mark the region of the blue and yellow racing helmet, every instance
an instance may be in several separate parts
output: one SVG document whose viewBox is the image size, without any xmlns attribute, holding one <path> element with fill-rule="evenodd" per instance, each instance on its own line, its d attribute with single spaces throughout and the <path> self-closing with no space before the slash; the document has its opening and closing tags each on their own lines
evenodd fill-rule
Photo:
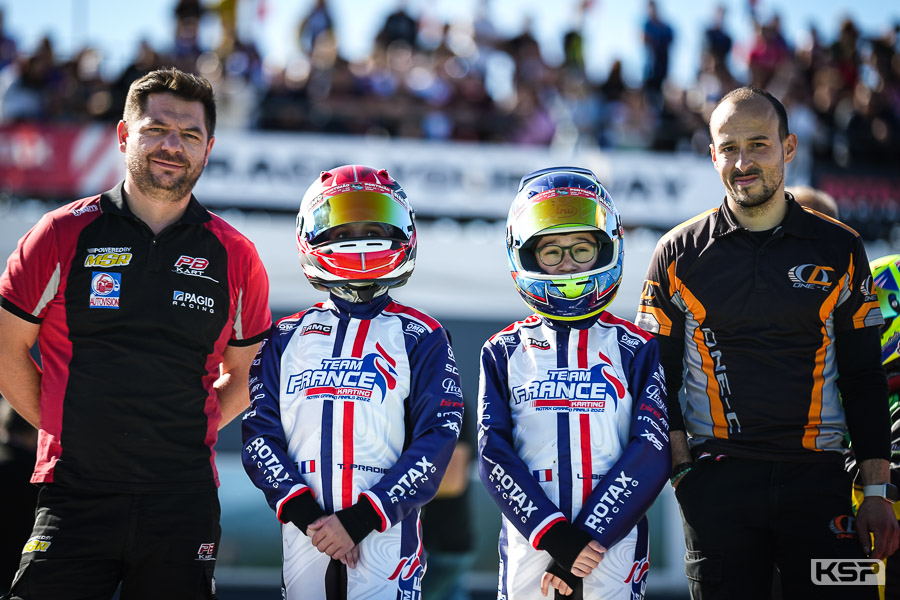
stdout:
<svg viewBox="0 0 900 600">
<path fill-rule="evenodd" d="M 880 307 L 885 323 L 882 329 L 882 361 L 884 366 L 900 357 L 900 302 L 900 254 L 892 254 L 870 261 L 870 266 Z"/>
<path fill-rule="evenodd" d="M 613 301 L 622 280 L 624 252 L 623 233 L 621 219 L 612 199 L 591 170 L 575 167 L 554 167 L 533 172 L 523 177 L 509 211 L 507 222 L 507 244 L 509 267 L 518 292 L 528 306 L 542 316 L 560 320 L 578 320 L 598 314 Z M 599 241 L 598 258 L 589 271 L 569 274 L 548 274 L 539 268 L 533 249 L 536 239 L 542 235 L 575 233 L 589 232 Z"/>
</svg>

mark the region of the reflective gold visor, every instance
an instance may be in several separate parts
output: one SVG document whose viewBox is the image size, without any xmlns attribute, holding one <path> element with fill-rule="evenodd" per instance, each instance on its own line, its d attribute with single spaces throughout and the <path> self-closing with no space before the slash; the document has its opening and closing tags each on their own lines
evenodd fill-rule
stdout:
<svg viewBox="0 0 900 600">
<path fill-rule="evenodd" d="M 336 226 L 359 222 L 371 222 L 382 223 L 392 226 L 401 232 L 408 239 L 412 226 L 410 211 L 399 202 L 384 194 L 365 191 L 353 191 L 335 196 L 326 199 L 312 210 L 311 219 L 304 218 L 302 229 L 309 239 L 314 239 L 323 232 Z"/>
<path fill-rule="evenodd" d="M 616 223 L 608 223 L 608 214 L 602 205 L 592 198 L 567 195 L 561 195 L 538 201 L 533 204 L 524 204 L 521 208 L 522 214 L 516 217 L 518 224 L 518 234 L 521 240 L 527 240 L 537 233 L 548 228 L 577 226 L 595 227 L 610 234 L 611 232 L 607 227 L 615 228 Z"/>
</svg>

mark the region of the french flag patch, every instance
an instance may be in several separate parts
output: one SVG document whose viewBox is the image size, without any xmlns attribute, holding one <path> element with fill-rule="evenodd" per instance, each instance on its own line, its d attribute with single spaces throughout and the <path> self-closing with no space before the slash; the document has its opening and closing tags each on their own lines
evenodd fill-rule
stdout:
<svg viewBox="0 0 900 600">
<path fill-rule="evenodd" d="M 548 482 L 552 481 L 552 469 L 544 469 L 540 470 L 534 470 L 533 473 L 534 478 L 539 482 Z"/>
<path fill-rule="evenodd" d="M 311 460 L 307 461 L 303 461 L 298 464 L 299 469 L 301 474 L 313 473 L 316 471 L 315 460 Z"/>
</svg>

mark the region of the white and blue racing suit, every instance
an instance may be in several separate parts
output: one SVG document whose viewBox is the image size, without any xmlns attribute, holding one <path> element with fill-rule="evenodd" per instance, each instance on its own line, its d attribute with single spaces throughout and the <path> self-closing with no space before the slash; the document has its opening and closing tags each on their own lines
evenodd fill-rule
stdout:
<svg viewBox="0 0 900 600">
<path fill-rule="evenodd" d="M 418 509 L 435 495 L 459 435 L 463 412 L 463 400 L 454 356 L 445 330 L 431 317 L 382 296 L 368 303 L 351 304 L 332 295 L 329 300 L 276 322 L 250 371 L 251 408 L 243 418 L 243 465 L 256 486 L 261 489 L 283 525 L 283 587 L 287 600 L 325 598 L 332 593 L 335 577 L 346 590 L 346 598 L 419 598 L 424 565 Z M 335 513 L 361 550 L 357 568 L 346 570 L 346 579 L 335 574 L 344 567 L 318 551 L 304 531 L 317 517 Z"/>
<path fill-rule="evenodd" d="M 542 599 L 540 581 L 548 565 L 567 573 L 579 552 L 593 539 L 608 549 L 601 563 L 580 584 L 584 599 L 642 598 L 649 566 L 646 512 L 668 478 L 671 469 L 665 389 L 655 338 L 631 323 L 604 312 L 595 318 L 564 325 L 534 315 L 495 334 L 482 348 L 479 396 L 479 475 L 502 512 L 498 598 L 514 600 L 529 598 Z"/>
</svg>

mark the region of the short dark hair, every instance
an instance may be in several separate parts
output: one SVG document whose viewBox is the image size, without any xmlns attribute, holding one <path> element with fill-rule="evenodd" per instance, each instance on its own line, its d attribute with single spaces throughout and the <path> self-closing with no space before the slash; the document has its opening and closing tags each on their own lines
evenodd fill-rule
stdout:
<svg viewBox="0 0 900 600">
<path fill-rule="evenodd" d="M 727 101 L 733 101 L 737 102 L 749 100 L 756 96 L 762 97 L 768 101 L 774 109 L 778 119 L 778 130 L 781 141 L 787 138 L 790 133 L 788 123 L 788 118 L 786 110 L 782 103 L 769 92 L 760 88 L 753 86 L 745 86 L 734 89 L 721 98 L 714 108 L 714 110 Z"/>
<path fill-rule="evenodd" d="M 146 108 L 147 99 L 151 94 L 167 93 L 186 101 L 200 101 L 204 107 L 206 129 L 209 138 L 213 137 L 216 123 L 216 111 L 214 91 L 208 80 L 200 76 L 184 72 L 174 67 L 170 67 L 149 72 L 132 83 L 127 94 L 123 115 L 124 121 L 137 120 Z"/>
</svg>

